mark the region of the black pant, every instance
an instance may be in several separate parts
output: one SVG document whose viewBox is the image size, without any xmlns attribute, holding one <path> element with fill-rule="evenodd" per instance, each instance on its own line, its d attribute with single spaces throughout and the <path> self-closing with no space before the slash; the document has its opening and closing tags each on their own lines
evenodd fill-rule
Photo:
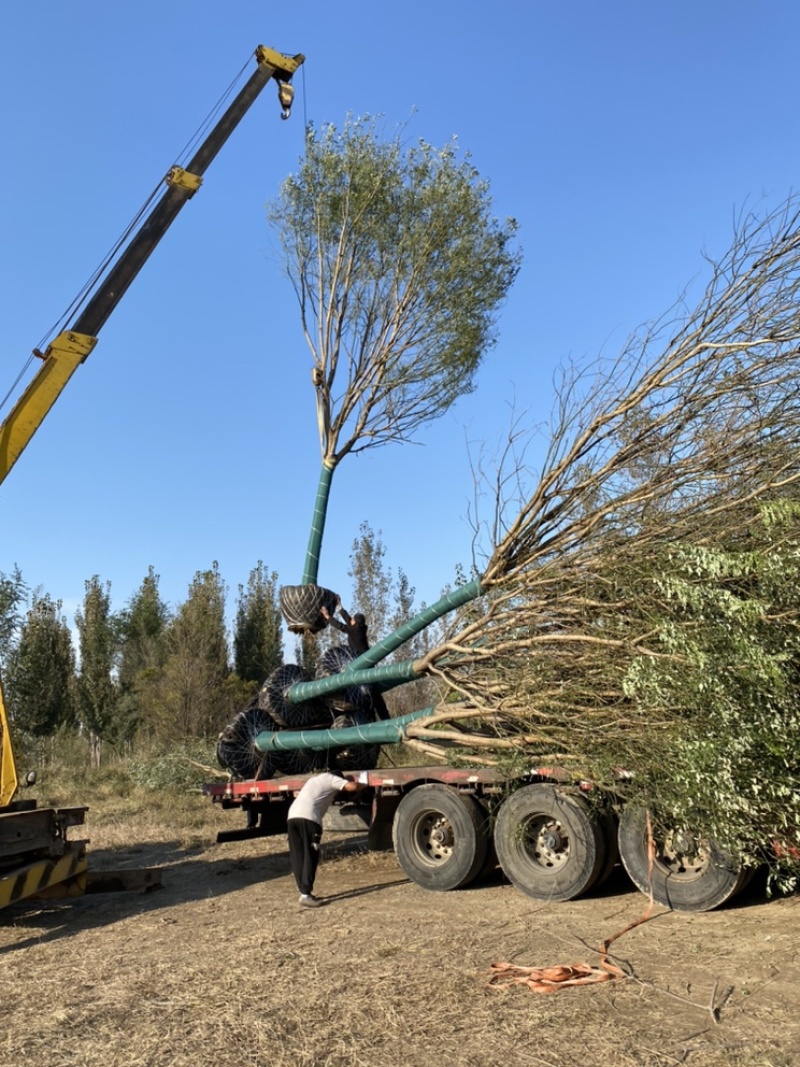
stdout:
<svg viewBox="0 0 800 1067">
<path fill-rule="evenodd" d="M 290 863 L 297 886 L 301 894 L 308 895 L 312 893 L 320 854 L 320 845 L 322 834 L 322 827 L 313 821 L 301 818 L 288 819 L 287 827 Z"/>
</svg>

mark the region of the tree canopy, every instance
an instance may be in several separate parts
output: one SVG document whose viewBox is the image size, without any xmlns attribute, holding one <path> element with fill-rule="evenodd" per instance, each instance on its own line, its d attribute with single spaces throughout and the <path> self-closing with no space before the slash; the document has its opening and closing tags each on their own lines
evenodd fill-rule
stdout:
<svg viewBox="0 0 800 1067">
<path fill-rule="evenodd" d="M 392 441 L 410 440 L 419 426 L 443 414 L 457 397 L 473 389 L 475 370 L 495 340 L 495 317 L 519 269 L 520 255 L 512 246 L 517 225 L 512 218 L 500 223 L 492 214 L 489 186 L 453 141 L 439 150 L 423 141 L 405 145 L 400 132 L 386 138 L 373 117 L 348 120 L 340 131 L 331 124 L 319 132 L 310 126 L 298 171 L 286 180 L 278 198 L 269 205 L 268 217 L 282 244 L 286 269 L 298 299 L 303 330 L 311 354 L 323 460 L 334 466 L 345 454 Z"/>
<path fill-rule="evenodd" d="M 246 588 L 240 585 L 233 640 L 234 665 L 237 676 L 242 680 L 260 686 L 273 670 L 281 664 L 283 651 L 282 624 L 277 591 L 278 576 L 276 572 L 269 572 L 260 560 L 257 565 L 250 573 Z"/>
<path fill-rule="evenodd" d="M 76 686 L 77 713 L 80 721 L 92 737 L 94 763 L 99 764 L 100 752 L 99 741 L 114 733 L 113 724 L 117 703 L 117 688 L 113 680 L 117 650 L 117 628 L 111 609 L 110 585 L 101 583 L 99 577 L 95 575 L 85 583 L 84 605 L 75 612 L 75 621 L 79 636 L 80 670 Z"/>
<path fill-rule="evenodd" d="M 39 591 L 33 594 L 30 607 L 22 624 L 18 639 L 9 656 L 7 677 L 9 701 L 14 725 L 19 729 L 37 737 L 47 736 L 63 726 L 76 725 L 75 691 L 75 656 L 68 627 L 62 613 L 62 603 Z"/>
</svg>

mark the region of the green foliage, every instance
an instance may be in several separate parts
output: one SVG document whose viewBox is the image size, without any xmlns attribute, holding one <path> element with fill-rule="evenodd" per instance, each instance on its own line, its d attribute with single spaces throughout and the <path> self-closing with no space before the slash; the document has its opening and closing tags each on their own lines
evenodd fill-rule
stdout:
<svg viewBox="0 0 800 1067">
<path fill-rule="evenodd" d="M 375 532 L 365 520 L 359 527 L 359 536 L 353 541 L 348 572 L 353 581 L 351 612 L 362 611 L 367 618 L 369 640 L 371 644 L 393 632 L 416 615 L 415 590 L 402 568 L 398 568 L 396 577 L 386 563 L 386 548 L 380 531 Z M 387 703 L 394 715 L 400 715 L 435 703 L 435 687 L 430 678 L 422 678 L 395 688 L 387 694 Z M 430 636 L 425 630 L 404 643 L 386 662 L 398 662 L 420 657 L 427 651 Z"/>
<path fill-rule="evenodd" d="M 260 685 L 283 661 L 282 634 L 282 620 L 278 601 L 277 572 L 268 573 L 260 560 L 249 576 L 247 589 L 240 585 L 233 640 L 234 658 L 234 670 L 241 680 Z"/>
<path fill-rule="evenodd" d="M 671 551 L 651 580 L 662 610 L 657 626 L 659 654 L 634 656 L 624 679 L 625 695 L 636 703 L 638 717 L 669 721 L 669 728 L 659 737 L 648 738 L 645 749 L 627 754 L 635 760 L 636 788 L 662 816 L 683 826 L 698 826 L 730 850 L 757 859 L 777 843 L 781 858 L 771 862 L 784 870 L 784 885 L 800 874 L 800 862 L 792 858 L 791 847 L 800 845 L 800 620 L 797 592 L 800 578 L 800 544 L 791 525 L 776 522 L 776 509 L 770 506 L 764 525 L 752 530 L 747 544 L 679 547 Z"/>
<path fill-rule="evenodd" d="M 764 220 L 742 214 L 731 248 L 718 262 L 695 310 L 680 306 L 633 336 L 618 359 L 566 370 L 557 392 L 552 434 L 537 481 L 528 492 L 520 438 L 513 426 L 500 471 L 493 473 L 495 517 L 489 528 L 496 542 L 480 578 L 485 600 L 478 618 L 464 610 L 459 632 L 429 657 L 465 710 L 475 712 L 497 735 L 497 747 L 518 744 L 545 761 L 564 763 L 589 777 L 612 778 L 619 766 L 634 772 L 630 790 L 655 810 L 663 829 L 677 826 L 709 836 L 752 860 L 771 854 L 787 882 L 800 873 L 800 761 L 798 699 L 798 505 L 800 434 L 796 388 L 800 371 L 800 236 L 796 196 Z"/>
<path fill-rule="evenodd" d="M 24 602 L 27 595 L 27 588 L 19 569 L 16 565 L 10 576 L 0 572 L 0 664 L 4 664 L 11 649 L 14 637 L 22 621 L 20 606 Z"/>
<path fill-rule="evenodd" d="M 140 587 L 117 618 L 121 648 L 118 675 L 119 696 L 114 721 L 118 740 L 129 740 L 152 709 L 152 702 L 148 707 L 148 699 L 167 657 L 166 633 L 171 616 L 168 607 L 161 599 L 158 587 L 159 577 L 151 566 Z"/>
<path fill-rule="evenodd" d="M 359 525 L 359 534 L 352 544 L 348 573 L 353 583 L 352 603 L 348 610 L 352 613 L 361 612 L 367 617 L 371 643 L 388 632 L 391 593 L 393 584 L 391 570 L 386 565 L 385 559 L 386 551 L 380 531 L 374 532 L 368 522 L 364 521 Z"/>
<path fill-rule="evenodd" d="M 76 686 L 77 710 L 80 721 L 91 734 L 104 738 L 115 735 L 112 723 L 117 704 L 117 689 L 112 678 L 117 652 L 117 629 L 111 609 L 110 585 L 102 586 L 98 576 L 93 576 L 85 585 L 85 596 L 82 609 L 76 610 L 75 621 L 79 636 L 80 670 Z"/>
<path fill-rule="evenodd" d="M 190 585 L 187 600 L 178 607 L 167 633 L 167 658 L 152 693 L 155 699 L 151 705 L 149 725 L 158 738 L 169 739 L 213 736 L 224 724 L 228 708 L 225 686 L 229 675 L 227 633 L 225 621 L 226 587 L 215 562 L 209 571 L 197 572 Z"/>
<path fill-rule="evenodd" d="M 110 804 L 112 811 L 118 811 L 119 799 L 125 800 L 125 811 L 157 812 L 158 804 L 150 794 L 157 790 L 165 804 L 181 804 L 181 798 L 212 778 L 215 769 L 212 744 L 208 741 L 186 740 L 165 745 L 141 743 L 131 756 L 111 755 L 101 767 L 92 767 L 89 758 L 89 738 L 73 728 L 60 728 L 51 738 L 43 739 L 23 738 L 21 766 L 26 770 L 37 768 L 37 784 L 25 794 L 42 806 L 89 804 L 93 825 L 103 820 Z"/>
<path fill-rule="evenodd" d="M 306 633 L 296 637 L 294 651 L 296 664 L 304 670 L 307 677 L 314 678 L 320 665 L 321 655 L 321 649 L 316 635 Z"/>
<path fill-rule="evenodd" d="M 31 606 L 22 625 L 18 640 L 9 657 L 6 679 L 6 695 L 16 729 L 38 736 L 51 735 L 58 727 L 75 723 L 75 657 L 66 620 L 61 614 L 61 601 L 53 601 L 48 594 L 33 594 Z"/>
<path fill-rule="evenodd" d="M 471 391 L 477 366 L 494 341 L 494 317 L 519 269 L 520 255 L 511 248 L 517 224 L 511 219 L 502 224 L 492 216 L 489 187 L 453 141 L 440 150 L 426 143 L 404 144 L 400 135 L 385 139 L 373 118 L 349 119 L 340 131 L 330 124 L 319 132 L 310 126 L 298 172 L 286 180 L 278 200 L 269 205 L 268 217 L 283 246 L 287 271 L 298 296 L 305 335 L 313 354 L 323 453 L 331 467 L 346 453 L 392 441 L 409 440 L 417 427 L 443 414 L 458 396 Z M 337 375 L 338 411 L 332 408 L 333 384 Z"/>
<path fill-rule="evenodd" d="M 170 613 L 159 592 L 159 577 L 150 566 L 140 588 L 131 598 L 119 617 L 120 634 L 123 644 L 123 650 L 119 671 L 120 685 L 125 688 L 131 685 L 134 678 L 142 670 L 150 669 L 161 664 L 165 658 L 164 635 L 170 619 Z"/>
<path fill-rule="evenodd" d="M 185 740 L 151 752 L 144 756 L 126 761 L 126 772 L 135 786 L 151 791 L 200 789 L 201 785 L 209 780 L 209 765 L 213 764 L 213 752 L 209 743 L 199 740 Z"/>
<path fill-rule="evenodd" d="M 34 768 L 37 773 L 37 786 L 24 794 L 36 799 L 41 806 L 58 806 L 68 804 L 86 804 L 88 793 L 94 798 L 98 796 L 125 797 L 130 793 L 132 785 L 122 762 L 111 750 L 102 767 L 93 765 L 90 758 L 91 742 L 89 736 L 72 726 L 58 728 L 51 736 L 35 738 L 24 734 L 17 737 L 16 754 L 23 773 Z"/>
</svg>

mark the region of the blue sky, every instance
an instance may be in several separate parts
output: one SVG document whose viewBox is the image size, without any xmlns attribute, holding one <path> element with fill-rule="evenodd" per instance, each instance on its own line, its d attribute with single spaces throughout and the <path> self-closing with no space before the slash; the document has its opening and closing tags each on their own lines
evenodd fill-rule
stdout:
<svg viewBox="0 0 800 1067">
<path fill-rule="evenodd" d="M 499 321 L 499 342 L 483 362 L 475 392 L 420 435 L 420 446 L 389 447 L 346 460 L 336 474 L 318 580 L 348 598 L 348 550 L 363 520 L 382 533 L 391 567 L 404 569 L 422 601 L 433 602 L 460 562 L 468 570 L 472 557 L 470 449 L 492 451 L 507 431 L 511 403 L 534 425 L 549 417 L 559 363 L 615 354 L 638 325 L 666 311 L 690 281 L 704 278 L 703 251 L 721 254 L 729 244 L 734 213 L 745 207 L 764 211 L 786 198 L 798 180 L 795 45 L 800 35 L 800 7 L 789 0 L 674 0 L 670 3 L 508 0 L 379 4 L 348 0 L 275 5 L 244 0 L 173 5 L 148 0 L 112 4 L 95 0 L 30 0 L 1 7 L 3 152 L 0 205 L 3 318 L 0 395 L 5 395 L 33 348 L 62 313 L 258 44 L 305 55 L 292 120 L 281 123 L 274 89 L 267 88 L 209 169 L 203 187 L 180 215 L 101 332 L 98 343 L 0 489 L 0 572 L 19 565 L 27 582 L 62 600 L 69 619 L 92 574 L 111 583 L 113 607 L 122 608 L 153 564 L 167 602 L 181 603 L 194 574 L 217 560 L 234 608 L 236 591 L 259 559 L 287 585 L 300 582 L 320 464 L 309 365 L 294 299 L 273 253 L 264 208 L 301 155 L 304 119 L 341 124 L 347 114 L 381 114 L 388 125 L 407 122 L 409 136 L 441 145 L 454 134 L 492 188 L 496 215 L 517 217 L 526 261 Z"/>
</svg>

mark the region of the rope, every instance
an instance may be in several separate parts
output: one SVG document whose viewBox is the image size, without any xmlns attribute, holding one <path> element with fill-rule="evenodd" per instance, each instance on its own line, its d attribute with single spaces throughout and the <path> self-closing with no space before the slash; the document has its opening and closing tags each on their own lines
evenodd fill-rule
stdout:
<svg viewBox="0 0 800 1067">
<path fill-rule="evenodd" d="M 601 958 L 598 966 L 580 963 L 547 967 L 529 967 L 501 962 L 490 964 L 488 987 L 503 991 L 516 984 L 526 985 L 533 993 L 545 994 L 576 986 L 590 985 L 626 977 L 626 973 L 608 959 L 608 951 L 611 944 L 626 933 L 651 919 L 654 900 L 652 889 L 652 870 L 655 857 L 655 847 L 649 812 L 646 817 L 646 826 L 648 841 L 648 880 L 650 888 L 649 900 L 645 911 L 641 916 L 601 943 L 599 949 Z"/>
</svg>

